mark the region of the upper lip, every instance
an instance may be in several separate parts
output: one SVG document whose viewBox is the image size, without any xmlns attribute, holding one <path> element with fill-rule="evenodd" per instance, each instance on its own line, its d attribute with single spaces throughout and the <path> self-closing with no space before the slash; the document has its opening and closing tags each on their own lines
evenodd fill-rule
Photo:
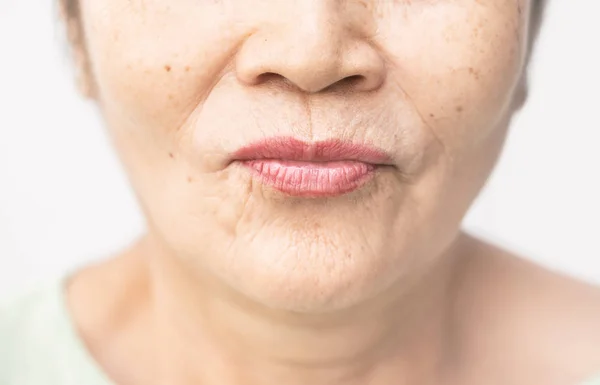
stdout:
<svg viewBox="0 0 600 385">
<path fill-rule="evenodd" d="M 232 157 L 232 161 L 241 160 L 275 159 L 296 161 L 315 162 L 354 161 L 377 165 L 392 165 L 391 156 L 383 150 L 376 147 L 333 139 L 310 143 L 290 137 L 273 137 L 252 143 L 237 150 Z"/>
</svg>

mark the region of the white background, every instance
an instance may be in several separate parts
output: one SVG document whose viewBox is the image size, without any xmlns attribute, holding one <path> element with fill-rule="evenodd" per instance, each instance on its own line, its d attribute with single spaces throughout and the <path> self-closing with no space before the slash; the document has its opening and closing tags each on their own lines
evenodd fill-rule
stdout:
<svg viewBox="0 0 600 385">
<path fill-rule="evenodd" d="M 0 0 L 0 295 L 7 289 L 29 284 L 33 281 L 107 256 L 124 246 L 143 229 L 142 221 L 132 195 L 91 105 L 79 99 L 73 87 L 72 72 L 52 0 Z M 516 120 L 504 154 L 491 180 L 464 222 L 467 229 L 547 266 L 596 283 L 600 283 L 600 16 L 600 0 L 554 0 L 550 5 L 532 71 L 532 91 L 528 105 Z"/>
</svg>

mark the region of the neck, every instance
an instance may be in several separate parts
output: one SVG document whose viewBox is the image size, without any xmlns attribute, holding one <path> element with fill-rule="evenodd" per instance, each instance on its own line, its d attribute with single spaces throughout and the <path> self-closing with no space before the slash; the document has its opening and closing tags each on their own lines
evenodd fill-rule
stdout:
<svg viewBox="0 0 600 385">
<path fill-rule="evenodd" d="M 299 314 L 267 308 L 231 290 L 213 277 L 193 275 L 169 255 L 148 238 L 138 247 L 150 263 L 150 278 L 153 296 L 158 343 L 161 348 L 157 361 L 161 363 L 161 383 L 184 385 L 195 383 L 229 385 L 312 384 L 316 385 L 347 384 L 397 385 L 407 383 L 429 383 L 442 373 L 448 360 L 451 318 L 452 286 L 456 262 L 454 247 L 417 280 L 400 284 L 373 300 L 339 312 L 323 314 Z"/>
</svg>

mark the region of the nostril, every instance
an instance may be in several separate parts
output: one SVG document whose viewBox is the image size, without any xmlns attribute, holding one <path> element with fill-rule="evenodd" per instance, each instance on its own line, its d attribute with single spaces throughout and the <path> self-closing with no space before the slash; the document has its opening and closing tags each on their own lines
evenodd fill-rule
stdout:
<svg viewBox="0 0 600 385">
<path fill-rule="evenodd" d="M 340 90 L 345 90 L 349 91 L 355 89 L 360 89 L 360 85 L 366 81 L 366 77 L 362 75 L 353 75 L 344 78 L 332 84 L 323 90 L 329 92 Z"/>
<path fill-rule="evenodd" d="M 309 84 L 304 84 L 303 87 L 295 83 L 287 77 L 275 72 L 264 72 L 254 78 L 254 80 L 250 83 L 255 86 L 276 87 L 280 89 L 286 89 L 290 91 L 294 91 L 301 90 L 312 93 L 333 92 L 342 92 L 346 93 L 354 91 L 363 91 L 368 88 L 370 82 L 368 77 L 363 75 L 353 75 L 345 77 L 330 84 L 326 88 L 313 87 Z"/>
<path fill-rule="evenodd" d="M 278 79 L 281 80 L 282 76 L 276 73 L 272 72 L 267 72 L 260 74 L 257 78 L 257 83 L 263 83 L 271 81 Z"/>
<path fill-rule="evenodd" d="M 365 76 L 361 75 L 353 75 L 342 79 L 337 83 L 339 83 L 345 86 L 354 86 L 362 82 L 366 79 Z"/>
<path fill-rule="evenodd" d="M 271 85 L 280 87 L 284 87 L 289 89 L 298 88 L 294 83 L 284 76 L 280 74 L 272 72 L 264 72 L 256 77 L 255 85 L 266 85 L 270 86 Z"/>
</svg>

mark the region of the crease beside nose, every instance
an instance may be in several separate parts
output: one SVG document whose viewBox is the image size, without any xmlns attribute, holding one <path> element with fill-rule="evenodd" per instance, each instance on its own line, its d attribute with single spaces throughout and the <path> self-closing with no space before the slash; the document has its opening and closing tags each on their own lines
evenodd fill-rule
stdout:
<svg viewBox="0 0 600 385">
<path fill-rule="evenodd" d="M 342 23 L 331 19 L 327 20 L 307 22 L 299 19 L 296 24 L 289 24 L 283 29 L 259 29 L 245 41 L 235 59 L 236 77 L 245 85 L 257 85 L 267 82 L 277 82 L 290 85 L 306 93 L 316 93 L 336 86 L 343 87 L 353 91 L 369 91 L 377 88 L 382 84 L 385 77 L 385 66 L 383 58 L 366 38 L 361 38 Z"/>
</svg>

